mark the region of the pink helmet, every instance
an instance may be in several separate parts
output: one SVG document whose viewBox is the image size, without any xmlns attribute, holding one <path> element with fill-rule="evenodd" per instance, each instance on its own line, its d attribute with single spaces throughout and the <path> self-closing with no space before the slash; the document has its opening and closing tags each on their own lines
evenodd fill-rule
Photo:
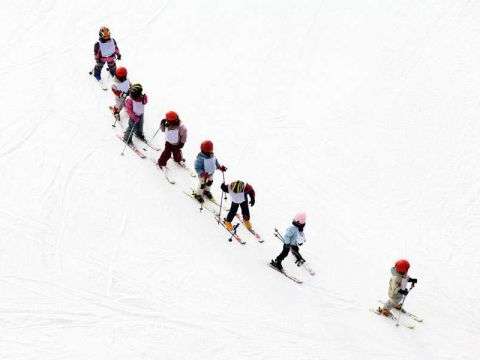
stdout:
<svg viewBox="0 0 480 360">
<path fill-rule="evenodd" d="M 306 222 L 306 214 L 305 212 L 301 212 L 296 214 L 293 220 L 294 221 L 301 224 L 305 224 Z"/>
</svg>

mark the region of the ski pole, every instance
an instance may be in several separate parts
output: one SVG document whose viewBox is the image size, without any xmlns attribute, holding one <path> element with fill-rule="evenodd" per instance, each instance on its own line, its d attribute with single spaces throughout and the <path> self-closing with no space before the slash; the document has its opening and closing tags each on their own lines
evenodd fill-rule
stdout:
<svg viewBox="0 0 480 360">
<path fill-rule="evenodd" d="M 284 242 L 284 238 L 283 237 L 279 232 L 277 228 L 275 228 L 274 231 L 274 236 L 278 238 L 282 241 Z"/>
<path fill-rule="evenodd" d="M 116 127 L 116 126 L 117 121 L 119 121 L 119 116 L 120 118 L 119 114 L 116 114 L 114 115 L 115 119 L 114 124 L 113 122 L 112 127 Z"/>
<path fill-rule="evenodd" d="M 409 291 L 403 298 L 400 304 L 400 309 L 402 309 L 403 305 L 408 294 L 413 289 L 414 285 L 414 283 L 412 283 L 409 289 Z M 402 315 L 402 311 L 400 311 L 399 316 L 398 314 L 396 326 L 398 327 L 399 325 L 400 316 Z"/>
<path fill-rule="evenodd" d="M 223 182 L 225 182 L 225 179 L 224 172 L 222 172 L 223 178 Z M 227 196 L 225 192 L 223 193 L 224 195 L 224 199 L 227 200 Z"/>
<path fill-rule="evenodd" d="M 121 153 L 121 155 L 124 155 L 125 150 L 128 144 L 128 140 L 129 142 L 132 136 L 135 125 L 133 125 L 131 131 L 130 130 L 129 136 L 125 142 L 124 140 L 125 144 L 124 147 Z"/>
<path fill-rule="evenodd" d="M 220 207 L 218 220 L 218 224 L 220 224 L 221 213 L 222 211 L 223 202 L 223 198 L 224 192 L 222 188 L 222 193 L 220 203 Z M 225 176 L 223 171 L 222 170 L 223 182 L 224 184 L 225 182 Z"/>
<path fill-rule="evenodd" d="M 152 137 L 149 142 L 152 142 L 155 137 L 159 131 L 161 127 L 161 121 L 158 128 Z"/>
</svg>

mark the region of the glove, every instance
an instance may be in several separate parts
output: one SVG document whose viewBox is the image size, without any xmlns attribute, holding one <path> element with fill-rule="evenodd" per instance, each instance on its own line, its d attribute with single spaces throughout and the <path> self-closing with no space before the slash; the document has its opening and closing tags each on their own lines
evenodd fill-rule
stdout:
<svg viewBox="0 0 480 360">
<path fill-rule="evenodd" d="M 223 192 L 228 192 L 228 188 L 224 182 L 223 182 L 220 187 Z"/>
<path fill-rule="evenodd" d="M 250 206 L 252 206 L 253 207 L 255 203 L 255 198 L 251 198 L 250 202 Z"/>
<path fill-rule="evenodd" d="M 224 172 L 228 169 L 223 165 L 221 165 L 219 168 L 220 171 Z"/>
<path fill-rule="evenodd" d="M 204 179 L 208 178 L 209 174 L 206 172 L 204 171 L 200 173 L 200 177 L 202 178 L 206 178 Z"/>
<path fill-rule="evenodd" d="M 166 119 L 162 119 L 161 122 L 161 126 L 165 127 L 169 127 L 168 126 Z"/>
<path fill-rule="evenodd" d="M 417 283 L 417 279 L 415 278 L 409 278 L 408 281 L 409 282 L 413 283 L 411 284 L 416 284 Z"/>
<path fill-rule="evenodd" d="M 406 296 L 407 294 L 408 296 L 408 290 L 404 289 L 400 289 L 398 292 L 398 293 Z"/>
<path fill-rule="evenodd" d="M 120 60 L 121 60 L 121 55 L 119 52 L 117 55 L 117 59 Z"/>
</svg>

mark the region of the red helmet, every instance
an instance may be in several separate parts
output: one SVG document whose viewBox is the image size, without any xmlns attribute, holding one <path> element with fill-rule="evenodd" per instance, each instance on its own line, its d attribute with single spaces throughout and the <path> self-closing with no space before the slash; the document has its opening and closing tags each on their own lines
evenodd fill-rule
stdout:
<svg viewBox="0 0 480 360">
<path fill-rule="evenodd" d="M 203 153 L 212 153 L 213 151 L 213 144 L 210 140 L 206 140 L 202 142 L 200 148 Z"/>
<path fill-rule="evenodd" d="M 127 69 L 124 67 L 121 67 L 117 68 L 115 73 L 117 78 L 126 77 L 127 75 Z"/>
<path fill-rule="evenodd" d="M 173 111 L 170 111 L 166 113 L 165 117 L 168 122 L 173 122 L 177 120 L 178 120 L 178 115 L 177 113 Z"/>
<path fill-rule="evenodd" d="M 408 261 L 403 259 L 399 260 L 395 263 L 395 269 L 398 273 L 402 274 L 406 274 L 408 272 L 410 265 Z"/>
</svg>

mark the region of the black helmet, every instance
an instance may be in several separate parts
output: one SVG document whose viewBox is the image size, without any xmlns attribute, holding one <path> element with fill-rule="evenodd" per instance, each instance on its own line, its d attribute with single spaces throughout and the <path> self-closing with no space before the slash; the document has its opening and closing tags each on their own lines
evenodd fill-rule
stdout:
<svg viewBox="0 0 480 360">
<path fill-rule="evenodd" d="M 232 182 L 230 186 L 231 188 L 234 193 L 240 193 L 244 191 L 245 187 L 245 183 L 239 180 Z"/>
<path fill-rule="evenodd" d="M 138 97 L 142 95 L 143 91 L 142 85 L 138 83 L 137 83 L 130 86 L 130 96 L 133 97 Z"/>
</svg>

